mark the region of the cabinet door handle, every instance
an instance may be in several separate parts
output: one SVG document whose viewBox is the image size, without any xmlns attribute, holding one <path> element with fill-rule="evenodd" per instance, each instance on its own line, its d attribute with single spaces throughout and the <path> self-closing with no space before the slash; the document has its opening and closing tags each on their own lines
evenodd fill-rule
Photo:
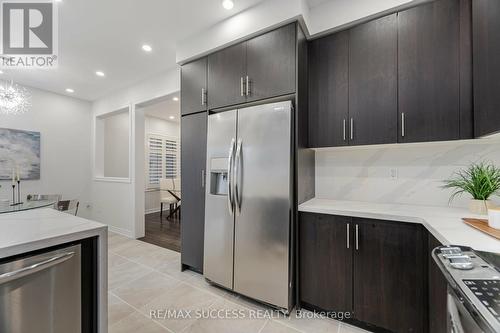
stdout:
<svg viewBox="0 0 500 333">
<path fill-rule="evenodd" d="M 205 105 L 206 101 L 206 93 L 205 88 L 202 88 L 201 91 L 201 104 L 202 106 Z"/>
<path fill-rule="evenodd" d="M 201 170 L 201 187 L 204 188 L 205 186 L 205 170 Z"/>
<path fill-rule="evenodd" d="M 348 222 L 346 230 L 346 246 L 348 250 L 350 247 L 350 225 Z"/>
<path fill-rule="evenodd" d="M 353 140 L 354 138 L 354 121 L 352 117 L 350 120 L 350 140 Z"/>
<path fill-rule="evenodd" d="M 405 113 L 401 113 L 401 133 L 402 137 L 405 137 Z"/>
<path fill-rule="evenodd" d="M 246 79 L 246 96 L 249 96 L 251 92 L 250 88 L 250 84 L 249 77 L 247 74 Z"/>
<path fill-rule="evenodd" d="M 241 96 L 244 96 L 244 78 L 242 77 L 240 77 L 240 92 Z"/>
<path fill-rule="evenodd" d="M 346 119 L 343 119 L 343 141 L 346 141 Z"/>
<path fill-rule="evenodd" d="M 355 246 L 356 250 L 359 250 L 359 227 L 356 223 L 355 229 L 356 233 L 355 231 Z"/>
</svg>

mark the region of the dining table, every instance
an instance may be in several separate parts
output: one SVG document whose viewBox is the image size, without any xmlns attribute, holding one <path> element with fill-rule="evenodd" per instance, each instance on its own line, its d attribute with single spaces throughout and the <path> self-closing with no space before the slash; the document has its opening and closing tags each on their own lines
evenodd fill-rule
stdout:
<svg viewBox="0 0 500 333">
<path fill-rule="evenodd" d="M 9 201 L 4 201 L 0 202 L 0 214 L 6 213 L 10 213 L 29 210 L 47 207 L 55 205 L 56 201 L 52 200 L 32 200 L 13 205 Z"/>
<path fill-rule="evenodd" d="M 170 212 L 168 217 L 172 217 L 175 213 L 179 211 L 180 214 L 181 203 L 180 205 L 181 199 L 181 190 L 179 189 L 169 189 L 167 190 L 177 201 L 178 199 L 178 202 L 175 208 L 172 212 Z"/>
</svg>

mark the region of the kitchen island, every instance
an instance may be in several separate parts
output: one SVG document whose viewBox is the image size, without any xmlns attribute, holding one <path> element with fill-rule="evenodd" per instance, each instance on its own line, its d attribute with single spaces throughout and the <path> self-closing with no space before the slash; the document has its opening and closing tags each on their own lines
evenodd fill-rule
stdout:
<svg viewBox="0 0 500 333">
<path fill-rule="evenodd" d="M 83 331 L 106 333 L 107 329 L 107 226 L 99 223 L 57 211 L 51 208 L 40 208 L 31 210 L 2 214 L 0 216 L 0 263 L 6 263 L 33 255 L 55 250 L 68 246 L 81 245 L 81 267 L 77 267 L 82 270 L 81 295 L 82 301 L 93 304 L 82 304 L 82 321 L 83 327 L 88 326 Z M 86 323 L 84 319 L 88 317 L 94 319 L 92 324 Z"/>
</svg>

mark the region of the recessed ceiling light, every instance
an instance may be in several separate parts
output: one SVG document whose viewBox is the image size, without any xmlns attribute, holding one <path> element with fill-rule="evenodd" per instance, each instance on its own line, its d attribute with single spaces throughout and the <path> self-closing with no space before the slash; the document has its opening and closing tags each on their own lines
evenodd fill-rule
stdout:
<svg viewBox="0 0 500 333">
<path fill-rule="evenodd" d="M 3 74 L 4 73 L 1 69 L 0 72 L 0 74 Z"/>
<path fill-rule="evenodd" d="M 96 71 L 95 74 L 100 77 L 104 77 L 105 75 L 105 73 L 101 71 Z"/>
<path fill-rule="evenodd" d="M 173 116 L 169 116 L 169 120 L 170 119 L 172 120 L 176 118 Z"/>
<path fill-rule="evenodd" d="M 179 98 L 177 97 L 173 97 L 172 100 L 175 101 L 179 101 Z"/>
<path fill-rule="evenodd" d="M 229 10 L 233 8 L 234 7 L 234 3 L 233 0 L 223 0 L 222 3 L 223 8 L 227 10 Z"/>
<path fill-rule="evenodd" d="M 74 89 L 70 88 L 66 88 L 65 91 L 69 93 L 74 93 Z"/>
<path fill-rule="evenodd" d="M 144 44 L 142 47 L 143 51 L 147 52 L 151 52 L 152 51 L 152 47 L 150 45 Z"/>
</svg>

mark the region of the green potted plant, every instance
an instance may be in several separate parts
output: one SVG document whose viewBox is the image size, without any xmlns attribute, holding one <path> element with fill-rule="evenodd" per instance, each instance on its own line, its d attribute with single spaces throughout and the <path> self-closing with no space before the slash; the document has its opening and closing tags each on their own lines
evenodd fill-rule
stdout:
<svg viewBox="0 0 500 333">
<path fill-rule="evenodd" d="M 489 199 L 492 195 L 497 194 L 500 189 L 500 169 L 490 163 L 481 162 L 471 164 L 467 169 L 456 172 L 452 178 L 444 181 L 443 188 L 450 189 L 454 189 L 450 199 L 450 203 L 455 197 L 468 192 L 472 197 L 469 208 L 472 213 L 486 215 L 491 204 Z"/>
</svg>

